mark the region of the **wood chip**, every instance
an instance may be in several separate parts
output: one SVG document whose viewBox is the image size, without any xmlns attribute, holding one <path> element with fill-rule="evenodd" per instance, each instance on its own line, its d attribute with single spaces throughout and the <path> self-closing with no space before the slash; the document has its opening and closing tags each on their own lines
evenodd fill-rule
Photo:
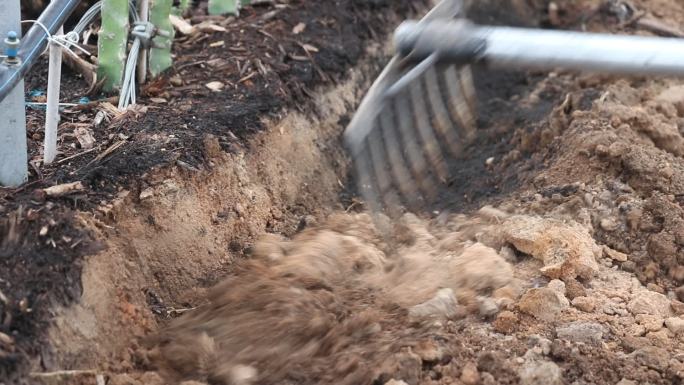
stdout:
<svg viewBox="0 0 684 385">
<path fill-rule="evenodd" d="M 5 346 L 9 347 L 15 344 L 13 338 L 8 335 L 4 333 L 0 332 L 0 346 Z"/>
<path fill-rule="evenodd" d="M 200 31 L 209 33 L 216 32 L 225 32 L 228 30 L 224 27 L 216 24 L 210 21 L 203 21 L 203 22 L 195 26 Z"/>
<path fill-rule="evenodd" d="M 43 190 L 48 197 L 59 197 L 84 190 L 83 184 L 79 181 L 76 182 L 63 184 L 48 187 Z"/>
<path fill-rule="evenodd" d="M 81 126 L 77 126 L 74 130 L 74 135 L 79 143 L 82 149 L 91 149 L 95 145 L 96 141 L 92 130 L 88 127 Z"/>
<path fill-rule="evenodd" d="M 684 37 L 684 32 L 676 27 L 666 24 L 654 18 L 645 17 L 640 19 L 635 23 L 640 27 L 648 30 L 662 36 L 671 37 L 675 37 L 680 38 Z"/>
<path fill-rule="evenodd" d="M 215 92 L 219 92 L 222 91 L 225 86 L 225 84 L 219 81 L 214 81 L 206 84 L 205 85 L 206 87 Z"/>
<path fill-rule="evenodd" d="M 296 35 L 302 33 L 306 28 L 306 24 L 301 22 L 300 22 L 293 28 L 292 33 Z"/>
<path fill-rule="evenodd" d="M 214 42 L 208 45 L 213 48 L 220 47 L 224 46 L 225 44 L 226 43 L 222 40 L 220 41 Z"/>
<path fill-rule="evenodd" d="M 316 47 L 309 44 L 302 44 L 302 47 L 308 52 L 312 52 L 316 53 L 319 52 L 319 49 Z"/>
<path fill-rule="evenodd" d="M 174 28 L 184 35 L 191 35 L 196 33 L 197 29 L 188 22 L 182 18 L 172 14 L 169 18 Z"/>
</svg>

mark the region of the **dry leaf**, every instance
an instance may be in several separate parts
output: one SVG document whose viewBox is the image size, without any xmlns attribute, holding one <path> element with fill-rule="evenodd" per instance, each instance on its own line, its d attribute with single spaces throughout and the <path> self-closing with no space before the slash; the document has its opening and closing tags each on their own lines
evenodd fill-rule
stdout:
<svg viewBox="0 0 684 385">
<path fill-rule="evenodd" d="M 214 82 L 207 83 L 205 86 L 211 90 L 215 92 L 219 92 L 224 88 L 225 84 L 219 81 L 212 81 Z"/>
<path fill-rule="evenodd" d="M 167 103 L 167 100 L 163 98 L 150 98 L 150 101 L 156 104 L 162 104 Z"/>
<path fill-rule="evenodd" d="M 296 35 L 301 33 L 305 30 L 306 26 L 307 25 L 301 22 L 300 22 L 293 28 L 292 33 Z"/>
<path fill-rule="evenodd" d="M 94 138 L 92 130 L 90 128 L 79 126 L 74 129 L 74 134 L 82 149 L 90 149 L 95 145 L 96 139 Z"/>
</svg>

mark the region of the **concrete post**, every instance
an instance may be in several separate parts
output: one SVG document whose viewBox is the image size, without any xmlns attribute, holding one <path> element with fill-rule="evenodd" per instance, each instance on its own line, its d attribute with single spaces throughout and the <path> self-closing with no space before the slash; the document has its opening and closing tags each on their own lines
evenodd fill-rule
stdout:
<svg viewBox="0 0 684 385">
<path fill-rule="evenodd" d="M 0 186 L 16 187 L 22 184 L 28 179 L 28 159 L 24 87 L 24 83 L 22 79 L 14 89 L 0 104 Z M 4 41 L 9 31 L 16 31 L 19 35 L 21 32 L 21 25 L 20 0 L 0 0 L 0 43 L 4 55 Z"/>
</svg>

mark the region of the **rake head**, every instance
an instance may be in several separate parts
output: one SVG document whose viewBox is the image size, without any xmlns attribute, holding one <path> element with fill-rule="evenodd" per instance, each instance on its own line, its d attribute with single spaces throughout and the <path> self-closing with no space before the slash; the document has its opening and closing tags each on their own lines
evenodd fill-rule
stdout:
<svg viewBox="0 0 684 385">
<path fill-rule="evenodd" d="M 374 212 L 384 212 L 393 218 L 408 209 L 416 210 L 435 200 L 438 186 L 449 181 L 448 158 L 456 158 L 475 136 L 475 123 L 476 97 L 472 74 L 468 65 L 440 62 L 440 56 L 436 53 L 419 62 L 412 60 L 410 56 L 395 56 L 380 75 L 367 94 L 345 132 L 345 140 L 355 167 L 360 192 L 370 210 Z M 458 0 L 443 0 L 420 22 L 454 18 L 462 13 L 462 2 Z"/>
</svg>

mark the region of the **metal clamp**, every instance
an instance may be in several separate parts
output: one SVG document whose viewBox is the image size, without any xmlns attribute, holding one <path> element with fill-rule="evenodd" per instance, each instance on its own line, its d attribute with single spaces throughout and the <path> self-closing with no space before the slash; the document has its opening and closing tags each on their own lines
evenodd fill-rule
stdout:
<svg viewBox="0 0 684 385">
<path fill-rule="evenodd" d="M 147 49 L 152 48 L 169 48 L 162 44 L 158 43 L 153 39 L 157 36 L 167 37 L 171 37 L 171 33 L 167 31 L 159 29 L 153 24 L 147 21 L 138 21 L 133 24 L 133 28 L 130 34 L 135 38 L 139 39 L 143 47 Z"/>
</svg>

